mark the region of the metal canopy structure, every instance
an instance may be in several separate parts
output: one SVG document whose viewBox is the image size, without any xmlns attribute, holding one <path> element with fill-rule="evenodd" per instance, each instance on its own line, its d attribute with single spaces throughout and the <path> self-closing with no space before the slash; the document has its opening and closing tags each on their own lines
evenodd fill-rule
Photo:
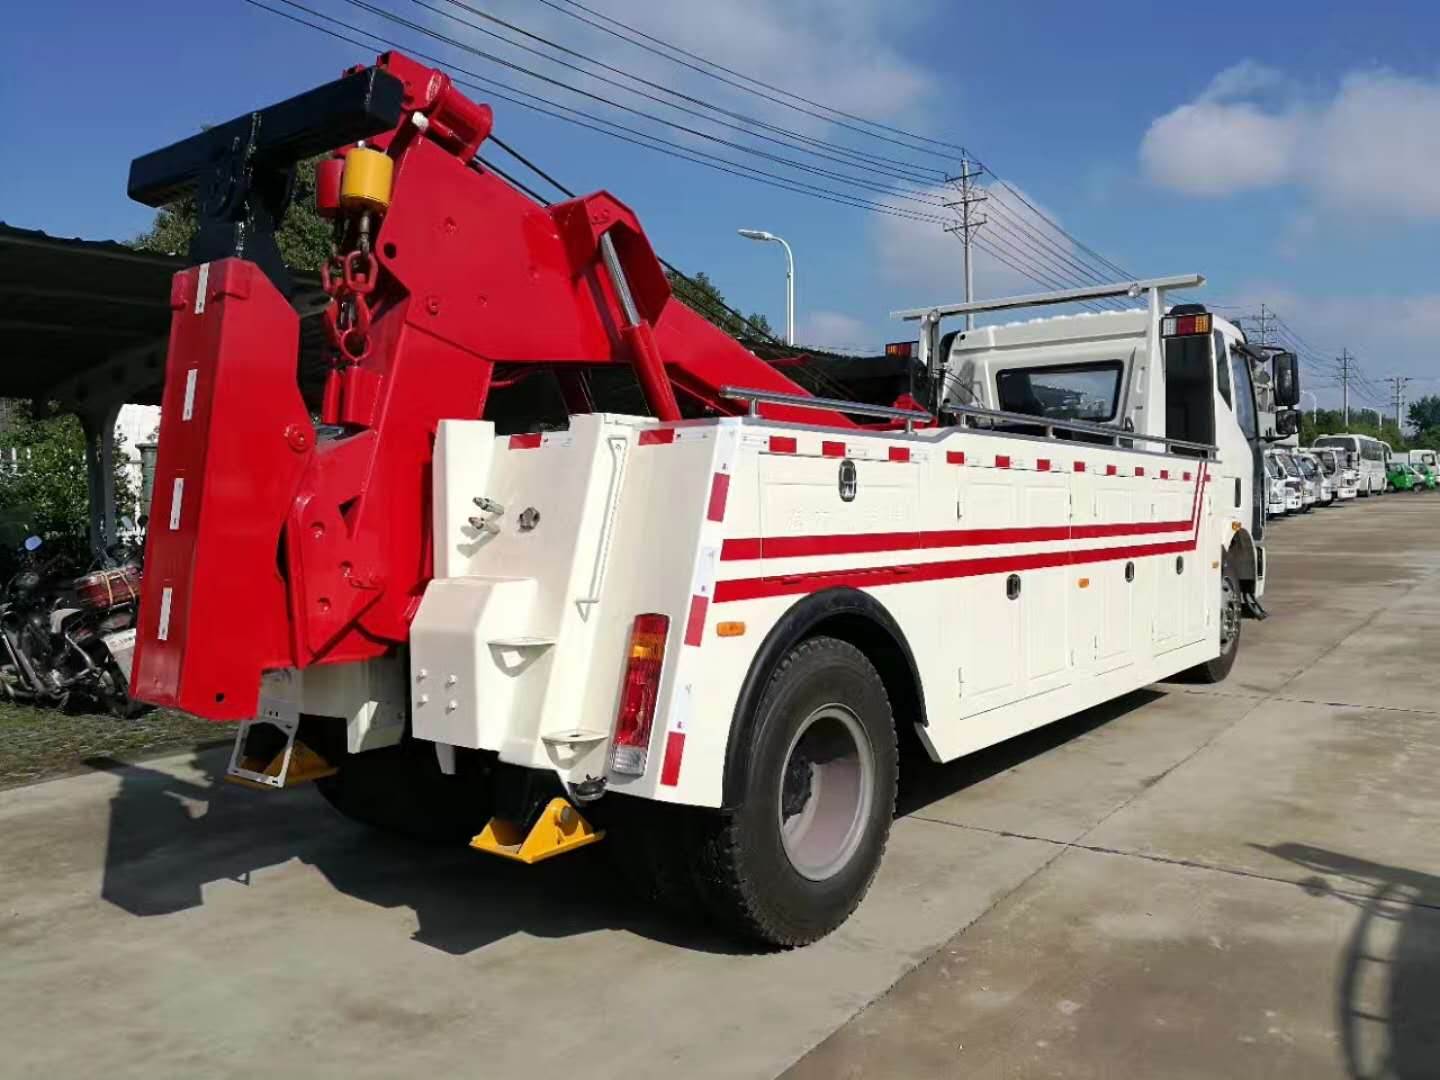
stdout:
<svg viewBox="0 0 1440 1080">
<path fill-rule="evenodd" d="M 158 404 L 163 375 L 164 345 L 170 321 L 169 296 L 171 276 L 184 264 L 184 259 L 140 252 L 114 242 L 60 238 L 0 223 L 0 397 L 58 400 L 67 411 L 82 411 L 87 398 L 112 396 L 106 383 L 124 382 L 134 404 Z M 120 370 L 107 372 L 117 358 L 158 344 L 160 354 L 148 377 L 123 363 Z M 85 382 L 100 383 L 83 393 Z"/>
<path fill-rule="evenodd" d="M 189 262 L 186 258 L 142 252 L 116 242 L 54 237 L 0 222 L 0 397 L 33 400 L 44 410 L 77 415 L 86 433 L 92 515 L 91 544 L 114 538 L 114 425 L 122 404 L 160 404 L 170 323 L 171 276 Z M 318 385 L 323 369 L 319 319 L 302 320 L 301 382 Z M 300 275 L 297 306 L 307 313 L 317 310 L 323 298 L 314 275 Z"/>
</svg>

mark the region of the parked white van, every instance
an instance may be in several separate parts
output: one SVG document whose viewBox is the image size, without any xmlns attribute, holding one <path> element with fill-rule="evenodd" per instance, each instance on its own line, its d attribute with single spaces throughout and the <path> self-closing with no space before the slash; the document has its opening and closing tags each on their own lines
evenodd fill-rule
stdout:
<svg viewBox="0 0 1440 1080">
<path fill-rule="evenodd" d="M 1360 472 L 1349 462 L 1350 454 L 1343 450 L 1316 446 L 1309 451 L 1318 462 L 1328 482 L 1337 502 L 1352 500 L 1358 496 Z"/>
</svg>

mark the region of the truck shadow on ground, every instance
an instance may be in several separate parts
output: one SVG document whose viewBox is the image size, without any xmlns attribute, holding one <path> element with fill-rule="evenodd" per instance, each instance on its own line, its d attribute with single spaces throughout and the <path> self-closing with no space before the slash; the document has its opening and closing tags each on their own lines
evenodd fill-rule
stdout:
<svg viewBox="0 0 1440 1080">
<path fill-rule="evenodd" d="M 513 864 L 460 847 L 421 844 L 371 831 L 340 816 L 310 787 L 263 793 L 222 782 L 228 748 L 198 751 L 179 775 L 159 768 L 96 757 L 86 764 L 115 774 L 120 785 L 111 803 L 101 897 L 137 917 L 162 917 L 202 906 L 208 886 L 266 887 L 257 877 L 293 861 L 314 867 L 339 892 L 385 909 L 411 908 L 416 918 L 415 942 L 461 956 L 515 933 L 558 938 L 601 929 L 621 929 L 680 947 L 723 953 L 745 952 L 744 947 L 703 926 L 644 908 L 627 890 L 601 845 L 533 866 Z M 917 758 L 918 744 L 907 751 L 897 814 L 904 815 L 1043 754 L 1164 695 L 1144 689 L 944 766 Z M 270 876 L 276 904 L 294 903 L 294 884 Z"/>
<path fill-rule="evenodd" d="M 1344 945 L 1335 990 L 1336 1024 L 1347 1074 L 1356 1080 L 1430 1080 L 1440 1074 L 1440 876 L 1376 863 L 1301 843 L 1255 847 L 1314 873 L 1299 884 L 1312 895 L 1332 897 L 1355 907 L 1357 915 Z"/>
</svg>

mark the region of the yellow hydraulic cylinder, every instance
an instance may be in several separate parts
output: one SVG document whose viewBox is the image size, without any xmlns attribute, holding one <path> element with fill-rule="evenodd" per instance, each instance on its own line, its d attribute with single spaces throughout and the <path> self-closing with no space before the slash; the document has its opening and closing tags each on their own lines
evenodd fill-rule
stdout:
<svg viewBox="0 0 1440 1080">
<path fill-rule="evenodd" d="M 383 152 L 365 147 L 356 147 L 346 154 L 341 184 L 340 205 L 347 211 L 371 210 L 382 211 L 390 205 L 393 180 L 393 160 Z"/>
</svg>

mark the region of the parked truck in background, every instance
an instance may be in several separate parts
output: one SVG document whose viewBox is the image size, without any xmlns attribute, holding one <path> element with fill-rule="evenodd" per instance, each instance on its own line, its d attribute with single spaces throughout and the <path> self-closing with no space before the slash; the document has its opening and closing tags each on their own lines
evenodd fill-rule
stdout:
<svg viewBox="0 0 1440 1080">
<path fill-rule="evenodd" d="M 1167 305 L 1167 293 L 1203 283 L 1194 274 L 987 302 L 928 305 L 896 313 L 915 325 L 915 398 L 903 404 L 815 398 L 676 301 L 635 214 L 608 193 L 540 206 L 477 159 L 493 118 L 439 73 L 392 53 L 328 85 L 135 161 L 130 191 L 151 205 L 224 181 L 228 199 L 205 200 L 191 266 L 177 275 L 134 689 L 148 700 L 241 725 L 228 775 L 266 789 L 312 779 L 341 812 L 378 826 L 466 838 L 478 850 L 530 863 L 599 841 L 633 853 L 651 893 L 772 946 L 802 945 L 835 929 L 858 904 L 878 868 L 894 810 L 901 740 L 935 761 L 949 761 L 1179 672 L 1223 680 L 1240 648 L 1242 614 L 1263 615 L 1265 466 L 1249 354 L 1240 330 L 1196 304 Z M 319 208 L 335 221 L 336 255 L 325 276 L 333 367 L 316 399 L 296 386 L 297 320 L 272 243 L 294 162 L 320 152 Z M 1135 310 L 951 330 L 961 317 L 1129 295 Z M 498 389 L 526 376 L 550 380 L 564 415 L 527 411 Z M 603 409 L 604 378 L 630 374 L 645 412 Z M 1287 411 L 1299 397 L 1294 356 L 1275 359 L 1275 398 Z"/>
</svg>

